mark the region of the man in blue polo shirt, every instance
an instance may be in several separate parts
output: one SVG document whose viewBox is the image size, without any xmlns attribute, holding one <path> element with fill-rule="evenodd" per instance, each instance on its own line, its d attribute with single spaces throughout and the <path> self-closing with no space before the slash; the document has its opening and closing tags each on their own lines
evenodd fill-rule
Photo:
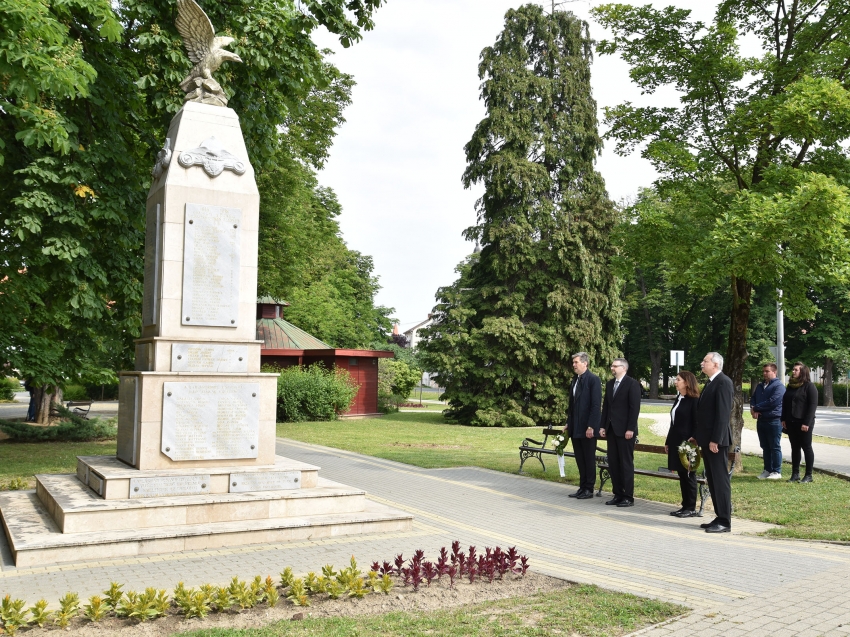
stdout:
<svg viewBox="0 0 850 637">
<path fill-rule="evenodd" d="M 750 404 L 751 415 L 757 419 L 757 431 L 761 447 L 763 451 L 764 471 L 757 477 L 761 479 L 780 480 L 781 476 L 782 461 L 781 440 L 782 429 L 781 422 L 781 413 L 783 397 L 786 389 L 781 380 L 777 378 L 777 366 L 771 362 L 763 366 L 763 376 L 764 382 L 757 385 L 751 397 Z"/>
</svg>

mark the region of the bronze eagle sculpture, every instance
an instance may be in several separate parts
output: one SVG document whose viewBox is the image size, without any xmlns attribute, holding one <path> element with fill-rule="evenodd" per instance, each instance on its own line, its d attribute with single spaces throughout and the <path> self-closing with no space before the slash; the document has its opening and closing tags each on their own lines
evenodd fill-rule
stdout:
<svg viewBox="0 0 850 637">
<path fill-rule="evenodd" d="M 188 76 L 179 84 L 186 93 L 186 100 L 222 106 L 226 106 L 227 98 L 220 86 L 211 75 L 226 61 L 243 62 L 239 56 L 224 48 L 235 40 L 231 37 L 216 37 L 214 28 L 209 18 L 195 0 L 177 0 L 178 13 L 176 24 L 190 59 L 194 64 Z"/>
</svg>

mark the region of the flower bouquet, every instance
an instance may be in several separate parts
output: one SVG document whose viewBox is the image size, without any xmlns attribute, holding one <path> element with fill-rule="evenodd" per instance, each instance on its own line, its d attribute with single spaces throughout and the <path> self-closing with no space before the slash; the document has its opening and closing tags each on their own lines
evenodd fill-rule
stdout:
<svg viewBox="0 0 850 637">
<path fill-rule="evenodd" d="M 559 468 L 560 477 L 565 477 L 564 466 L 564 453 L 567 443 L 567 439 L 565 436 L 558 434 L 553 439 L 554 446 L 553 448 L 555 452 Z"/>
<path fill-rule="evenodd" d="M 679 458 L 682 466 L 686 468 L 688 472 L 695 472 L 698 470 L 701 460 L 701 450 L 697 445 L 686 440 L 681 443 L 678 448 Z"/>
</svg>

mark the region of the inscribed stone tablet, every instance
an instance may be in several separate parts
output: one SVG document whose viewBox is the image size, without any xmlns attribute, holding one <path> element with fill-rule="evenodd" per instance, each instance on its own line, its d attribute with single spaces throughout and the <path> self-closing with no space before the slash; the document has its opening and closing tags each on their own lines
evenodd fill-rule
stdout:
<svg viewBox="0 0 850 637">
<path fill-rule="evenodd" d="M 121 376 L 119 383 L 119 397 L 117 431 L 117 458 L 132 466 L 136 463 L 138 432 L 138 380 L 136 376 Z"/>
<path fill-rule="evenodd" d="M 301 489 L 301 471 L 273 472 L 234 473 L 230 474 L 229 492 L 233 493 L 262 491 Z"/>
<path fill-rule="evenodd" d="M 187 203 L 184 227 L 183 295 L 181 321 L 183 325 L 193 325 L 237 327 L 239 297 L 241 236 L 241 209 Z"/>
<path fill-rule="evenodd" d="M 248 347 L 244 345 L 207 344 L 187 343 L 174 343 L 172 347 L 172 358 L 171 371 L 179 372 L 247 372 Z"/>
<path fill-rule="evenodd" d="M 143 326 L 152 325 L 158 323 L 157 310 L 159 287 L 160 237 L 161 213 L 160 204 L 156 204 L 155 208 L 148 209 L 146 224 L 143 306 Z"/>
<path fill-rule="evenodd" d="M 166 382 L 163 386 L 162 444 L 161 451 L 173 461 L 256 458 L 258 454 L 259 410 L 259 383 L 198 383 Z"/>
<path fill-rule="evenodd" d="M 185 476 L 165 476 L 145 478 L 130 478 L 130 499 L 140 498 L 161 497 L 180 495 L 189 495 L 206 494 L 210 492 L 210 475 L 189 475 Z"/>
</svg>

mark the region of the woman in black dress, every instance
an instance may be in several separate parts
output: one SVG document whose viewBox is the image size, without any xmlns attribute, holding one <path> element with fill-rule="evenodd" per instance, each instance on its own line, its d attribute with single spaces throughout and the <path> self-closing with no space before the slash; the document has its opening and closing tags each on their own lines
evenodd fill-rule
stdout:
<svg viewBox="0 0 850 637">
<path fill-rule="evenodd" d="M 696 426 L 696 410 L 699 397 L 699 391 L 695 375 L 689 371 L 679 371 L 674 383 L 679 394 L 671 411 L 671 425 L 665 441 L 665 450 L 668 455 L 668 469 L 678 472 L 683 504 L 680 509 L 669 514 L 681 518 L 692 517 L 696 515 L 697 480 L 695 472 L 688 472 L 681 462 L 679 455 L 678 448 L 681 443 L 693 437 Z"/>
<path fill-rule="evenodd" d="M 817 389 L 810 380 L 810 369 L 800 361 L 793 364 L 792 374 L 783 397 L 781 417 L 783 430 L 787 433 L 792 449 L 792 475 L 789 482 L 813 482 L 812 475 L 814 456 L 812 446 L 812 432 L 815 421 L 815 416 L 818 399 Z M 805 477 L 801 480 L 799 474 L 801 458 L 801 451 L 805 456 Z"/>
</svg>

